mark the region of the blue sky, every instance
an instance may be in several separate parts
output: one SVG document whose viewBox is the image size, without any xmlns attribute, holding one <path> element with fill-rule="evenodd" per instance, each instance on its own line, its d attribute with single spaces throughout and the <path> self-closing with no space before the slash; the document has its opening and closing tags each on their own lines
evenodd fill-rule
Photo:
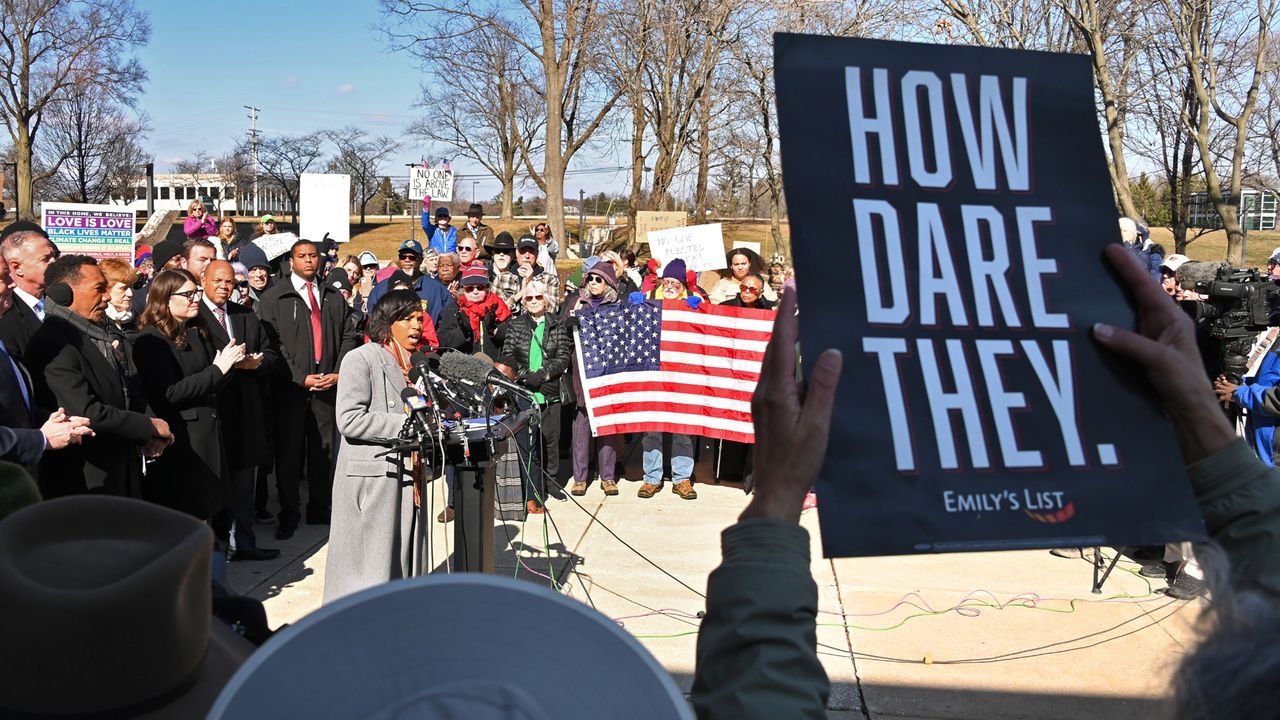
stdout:
<svg viewBox="0 0 1280 720">
<path fill-rule="evenodd" d="M 392 52 L 372 26 L 379 19 L 376 0 L 349 0 L 309 3 L 292 0 L 227 0 L 213 5 L 137 0 L 138 7 L 150 14 L 152 41 L 136 54 L 150 75 L 138 107 L 150 116 L 153 129 L 144 144 L 155 157 L 158 171 L 167 171 L 175 160 L 190 157 L 203 149 L 215 157 L 228 151 L 250 128 L 246 104 L 259 107 L 258 128 L 261 133 L 295 133 L 355 124 L 375 133 L 403 137 L 403 129 L 417 114 L 413 107 L 422 81 L 431 79 L 418 71 L 411 56 Z M 582 176 L 581 181 L 569 180 L 572 189 L 623 191 L 625 178 L 623 174 Z M 433 149 L 407 141 L 387 166 L 387 174 L 405 174 L 403 163 L 418 160 Z M 480 198 L 492 197 L 500 189 L 496 180 L 482 180 L 475 190 Z M 479 173 L 480 169 L 461 160 L 455 162 L 455 173 Z M 464 181 L 461 192 L 469 197 L 471 185 Z"/>
</svg>

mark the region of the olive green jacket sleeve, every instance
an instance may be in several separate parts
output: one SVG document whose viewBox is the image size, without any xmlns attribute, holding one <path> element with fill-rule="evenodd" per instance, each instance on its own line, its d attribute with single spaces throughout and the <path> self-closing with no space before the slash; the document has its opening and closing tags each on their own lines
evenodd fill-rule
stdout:
<svg viewBox="0 0 1280 720">
<path fill-rule="evenodd" d="M 1243 441 L 1237 441 L 1187 468 L 1192 487 L 1211 537 L 1227 554 L 1231 563 L 1233 580 L 1237 583 L 1263 590 L 1275 596 L 1280 596 L 1280 471 L 1261 462 Z"/>
<path fill-rule="evenodd" d="M 708 578 L 706 614 L 697 640 L 697 661 L 691 699 L 698 718 L 825 718 L 830 683 L 817 656 L 816 636 L 817 588 L 810 571 L 809 533 L 794 523 L 779 520 L 751 519 L 727 528 L 722 535 L 723 562 Z"/>
</svg>

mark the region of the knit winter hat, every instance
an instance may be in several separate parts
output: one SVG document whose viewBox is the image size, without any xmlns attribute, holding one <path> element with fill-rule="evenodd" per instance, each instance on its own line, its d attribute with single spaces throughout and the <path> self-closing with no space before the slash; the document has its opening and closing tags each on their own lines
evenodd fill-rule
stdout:
<svg viewBox="0 0 1280 720">
<path fill-rule="evenodd" d="M 661 279 L 676 279 L 683 283 L 687 283 L 687 276 L 686 263 L 681 259 L 678 258 L 670 260 L 663 269 Z"/>
<path fill-rule="evenodd" d="M 460 281 L 460 286 L 485 286 L 489 285 L 489 280 L 487 268 L 481 263 L 473 263 L 463 269 Z"/>
<path fill-rule="evenodd" d="M 607 285 L 617 291 L 617 279 L 615 270 L 611 263 L 607 262 L 599 262 L 584 273 L 584 282 L 586 277 L 593 274 L 601 276 L 605 281 Z"/>
</svg>

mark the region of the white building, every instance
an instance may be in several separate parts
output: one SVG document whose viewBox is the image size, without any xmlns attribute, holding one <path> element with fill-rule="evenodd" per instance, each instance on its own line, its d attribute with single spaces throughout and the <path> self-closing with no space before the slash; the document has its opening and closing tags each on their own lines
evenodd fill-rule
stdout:
<svg viewBox="0 0 1280 720">
<path fill-rule="evenodd" d="M 185 214 L 191 201 L 199 199 L 220 216 L 269 213 L 282 214 L 288 212 L 287 199 L 280 190 L 265 183 L 259 184 L 259 209 L 255 211 L 252 186 L 239 192 L 233 183 L 225 182 L 214 175 L 200 175 L 169 173 L 159 173 L 154 176 L 155 190 L 154 207 L 156 211 L 177 210 Z M 110 204 L 127 206 L 136 213 L 145 213 L 147 209 L 147 189 L 145 180 L 135 186 L 131 195 L 110 197 Z"/>
<path fill-rule="evenodd" d="M 1244 189 L 1241 193 L 1240 211 L 1242 224 L 1250 231 L 1263 230 L 1275 230 L 1277 226 L 1277 197 L 1273 192 Z M 1210 200 L 1207 191 L 1191 194 L 1189 206 L 1189 227 L 1199 228 L 1218 229 L 1224 227 L 1221 218 Z"/>
</svg>

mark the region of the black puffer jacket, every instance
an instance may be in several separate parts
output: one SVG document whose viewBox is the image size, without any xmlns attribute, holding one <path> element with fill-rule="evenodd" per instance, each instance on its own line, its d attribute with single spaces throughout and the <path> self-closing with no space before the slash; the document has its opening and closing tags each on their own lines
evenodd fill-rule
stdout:
<svg viewBox="0 0 1280 720">
<path fill-rule="evenodd" d="M 544 315 L 547 323 L 543 341 L 543 364 L 540 370 L 530 374 L 528 366 L 535 322 L 527 313 L 519 315 L 508 322 L 505 340 L 503 346 L 503 354 L 511 363 L 521 384 L 543 394 L 549 403 L 560 399 L 559 387 L 561 378 L 569 368 L 573 350 L 572 340 L 567 324 L 554 314 L 549 312 Z"/>
</svg>

